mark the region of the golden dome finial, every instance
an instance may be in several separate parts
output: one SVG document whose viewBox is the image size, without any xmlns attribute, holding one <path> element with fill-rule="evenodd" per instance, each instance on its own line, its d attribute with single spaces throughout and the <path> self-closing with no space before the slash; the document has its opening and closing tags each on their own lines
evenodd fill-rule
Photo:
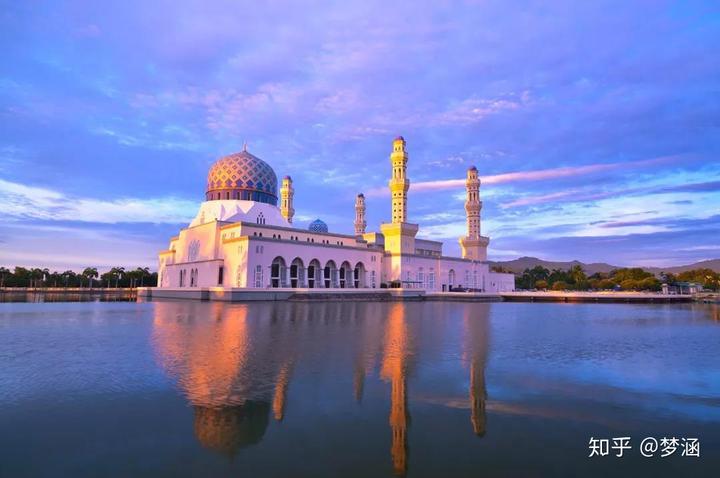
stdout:
<svg viewBox="0 0 720 478">
<path fill-rule="evenodd" d="M 247 141 L 244 141 L 243 144 L 243 152 L 247 152 Z"/>
</svg>

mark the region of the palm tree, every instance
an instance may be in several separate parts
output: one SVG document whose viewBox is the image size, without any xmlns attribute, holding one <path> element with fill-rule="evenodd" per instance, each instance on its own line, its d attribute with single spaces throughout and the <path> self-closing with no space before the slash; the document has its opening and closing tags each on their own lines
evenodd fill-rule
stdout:
<svg viewBox="0 0 720 478">
<path fill-rule="evenodd" d="M 55 271 L 49 274 L 48 279 L 48 280 L 52 281 L 53 285 L 53 287 L 57 287 L 57 283 L 59 278 L 61 277 L 59 272 Z"/>
<path fill-rule="evenodd" d="M 66 270 L 61 274 L 65 287 L 67 287 L 70 280 L 76 276 L 75 272 L 71 270 Z"/>
<path fill-rule="evenodd" d="M 140 278 L 140 287 L 143 287 L 144 282 L 144 278 L 150 276 L 150 271 L 148 267 L 146 267 L 142 268 L 138 267 L 135 272 L 137 273 Z"/>
<path fill-rule="evenodd" d="M 573 280 L 574 283 L 577 284 L 584 282 L 586 280 L 586 276 L 583 269 L 581 265 L 573 265 L 569 271 L 569 274 Z"/>
<path fill-rule="evenodd" d="M 30 287 L 38 287 L 38 281 L 41 281 L 43 277 L 43 270 L 42 270 L 38 268 L 33 268 L 30 272 Z"/>
<path fill-rule="evenodd" d="M 125 271 L 124 267 L 115 267 L 110 270 L 110 274 L 114 275 L 115 279 L 115 286 L 117 289 L 120 278 L 125 274 Z"/>
<path fill-rule="evenodd" d="M 5 280 L 6 276 L 10 273 L 10 270 L 4 267 L 0 267 L 0 288 L 4 288 L 5 284 Z"/>
<path fill-rule="evenodd" d="M 84 277 L 88 280 L 89 288 L 92 288 L 92 282 L 93 278 L 97 278 L 98 277 L 98 273 L 97 268 L 92 267 L 88 267 L 83 270 L 82 275 Z"/>
<path fill-rule="evenodd" d="M 26 287 L 30 284 L 32 279 L 30 270 L 22 267 L 16 266 L 13 273 L 14 281 L 16 286 Z"/>
<path fill-rule="evenodd" d="M 115 276 L 109 272 L 105 272 L 107 273 L 103 273 L 100 277 L 101 281 L 107 283 L 106 287 L 109 288 L 110 286 L 110 281 L 115 278 Z"/>
<path fill-rule="evenodd" d="M 125 278 L 128 282 L 129 288 L 133 288 L 135 283 L 136 283 L 138 275 L 138 271 L 134 270 L 132 271 L 127 271 L 125 274 Z"/>
</svg>

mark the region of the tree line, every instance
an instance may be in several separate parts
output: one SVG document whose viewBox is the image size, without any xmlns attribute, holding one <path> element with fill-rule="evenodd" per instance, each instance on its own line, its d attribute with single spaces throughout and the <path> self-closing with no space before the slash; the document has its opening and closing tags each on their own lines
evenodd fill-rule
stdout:
<svg viewBox="0 0 720 478">
<path fill-rule="evenodd" d="M 114 267 L 100 275 L 96 267 L 88 267 L 79 273 L 71 270 L 67 270 L 63 272 L 51 271 L 47 268 L 26 268 L 17 266 L 12 270 L 0 266 L 0 288 L 9 287 L 18 287 L 45 288 L 49 287 L 72 288 L 83 288 L 87 287 L 106 288 L 156 286 L 157 282 L 157 272 L 151 272 L 147 267 L 127 270 L 123 267 Z"/>
<path fill-rule="evenodd" d="M 613 270 L 609 273 L 599 272 L 587 276 L 581 265 L 573 266 L 567 270 L 555 269 L 550 270 L 539 265 L 532 268 L 525 269 L 521 275 L 516 275 L 516 289 L 565 290 L 612 290 L 635 291 L 660 291 L 663 283 L 674 285 L 679 282 L 692 282 L 702 284 L 704 288 L 712 290 L 720 290 L 720 274 L 710 269 L 696 269 L 676 274 L 662 272 L 659 278 L 652 273 L 640 268 L 622 268 Z"/>
</svg>

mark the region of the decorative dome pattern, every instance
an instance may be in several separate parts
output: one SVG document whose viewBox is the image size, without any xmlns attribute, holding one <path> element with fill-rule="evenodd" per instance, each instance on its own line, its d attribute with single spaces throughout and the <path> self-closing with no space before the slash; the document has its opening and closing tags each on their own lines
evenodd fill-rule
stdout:
<svg viewBox="0 0 720 478">
<path fill-rule="evenodd" d="M 319 219 L 314 220 L 316 221 L 311 222 L 308 228 L 311 232 L 316 232 L 327 233 L 328 231 L 328 227 L 326 223 Z"/>
<path fill-rule="evenodd" d="M 277 177 L 273 169 L 264 161 L 244 150 L 224 157 L 214 163 L 209 170 L 207 181 L 206 200 L 215 200 L 238 199 L 257 201 L 277 205 Z"/>
</svg>

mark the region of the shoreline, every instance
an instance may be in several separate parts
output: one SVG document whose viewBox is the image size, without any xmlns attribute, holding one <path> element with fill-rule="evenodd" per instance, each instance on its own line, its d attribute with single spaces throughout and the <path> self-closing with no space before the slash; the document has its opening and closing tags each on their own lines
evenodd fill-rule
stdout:
<svg viewBox="0 0 720 478">
<path fill-rule="evenodd" d="M 716 293 L 705 293 L 690 295 L 666 295 L 654 293 L 605 291 L 601 292 L 555 291 L 519 291 L 496 293 L 458 292 L 430 292 L 420 289 L 353 289 L 333 288 L 329 289 L 291 288 L 256 289 L 218 287 L 202 288 L 171 288 L 140 287 L 132 288 L 0 288 L 0 297 L 16 295 L 33 295 L 37 294 L 58 296 L 75 295 L 123 296 L 140 300 L 167 299 L 234 302 L 271 301 L 292 301 L 296 302 L 319 301 L 438 301 L 461 302 L 547 302 L 590 303 L 668 303 L 689 302 L 720 303 L 720 295 Z"/>
<path fill-rule="evenodd" d="M 598 303 L 605 302 L 628 303 L 663 303 L 690 302 L 694 300 L 693 295 L 669 295 L 633 292 L 513 292 L 491 293 L 456 292 L 429 292 L 419 289 L 304 289 L 295 288 L 250 289 L 213 287 L 209 288 L 137 288 L 138 299 L 174 299 L 233 302 L 266 301 L 324 301 L 335 300 L 414 301 L 511 302 L 580 302 Z"/>
<path fill-rule="evenodd" d="M 122 287 L 114 288 L 79 288 L 47 287 L 6 287 L 4 288 L 0 288 L 0 294 L 5 293 L 66 293 L 70 294 L 87 293 L 135 293 L 139 288 Z"/>
</svg>

